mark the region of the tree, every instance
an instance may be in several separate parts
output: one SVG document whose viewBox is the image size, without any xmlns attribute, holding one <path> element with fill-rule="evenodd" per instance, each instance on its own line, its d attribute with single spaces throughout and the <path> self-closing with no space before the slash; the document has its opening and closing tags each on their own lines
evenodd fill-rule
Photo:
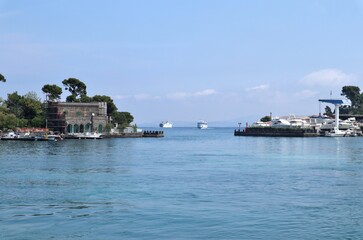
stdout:
<svg viewBox="0 0 363 240">
<path fill-rule="evenodd" d="M 4 112 L 0 112 L 0 129 L 15 129 L 17 126 L 18 121 L 17 120 L 16 116 L 13 114 L 9 114 Z"/>
<path fill-rule="evenodd" d="M 21 117 L 28 120 L 30 122 L 35 118 L 44 116 L 43 113 L 44 113 L 42 104 L 40 98 L 39 99 L 35 92 L 30 92 L 23 96 L 23 97 L 20 102 L 20 103 L 22 110 L 22 115 Z"/>
<path fill-rule="evenodd" d="M 88 103 L 93 101 L 93 98 L 88 96 L 84 94 L 83 93 L 80 97 L 80 101 L 84 103 Z"/>
<path fill-rule="evenodd" d="M 70 78 L 63 80 L 62 83 L 65 87 L 65 90 L 67 90 L 72 94 L 66 98 L 66 101 L 69 102 L 78 102 L 82 100 L 78 98 L 76 98 L 87 94 L 86 88 L 87 90 L 86 84 L 81 81 L 75 78 Z"/>
<path fill-rule="evenodd" d="M 129 126 L 132 121 L 133 123 L 134 117 L 128 112 L 114 112 L 112 116 L 113 122 L 118 124 L 123 128 Z"/>
<path fill-rule="evenodd" d="M 106 102 L 107 104 L 107 114 L 108 116 L 112 116 L 114 112 L 116 112 L 118 110 L 111 97 L 104 95 L 96 95 L 92 97 L 92 101 L 99 102 Z"/>
<path fill-rule="evenodd" d="M 325 109 L 325 115 L 330 116 L 328 117 L 333 117 L 333 113 L 330 107 L 328 106 L 326 106 Z"/>
<path fill-rule="evenodd" d="M 53 85 L 47 84 L 43 86 L 42 90 L 47 96 L 49 101 L 55 101 L 60 99 L 62 97 L 60 96 L 62 93 L 62 88 L 54 84 Z"/>
<path fill-rule="evenodd" d="M 0 81 L 2 82 L 6 82 L 6 81 L 5 77 L 1 74 L 0 75 Z"/>
<path fill-rule="evenodd" d="M 362 114 L 363 112 L 363 94 L 361 93 L 360 92 L 360 88 L 356 86 L 345 86 L 342 88 L 342 92 L 341 95 L 346 97 L 347 98 L 351 101 L 351 107 L 347 107 L 348 113 L 355 114 Z"/>
<path fill-rule="evenodd" d="M 8 94 L 8 99 L 4 102 L 6 102 L 7 110 L 8 112 L 3 111 L 4 114 L 10 115 L 14 115 L 16 120 L 14 123 L 17 126 L 22 127 L 26 126 L 31 127 L 39 127 L 44 126 L 45 122 L 43 106 L 40 99 L 35 92 L 30 92 L 24 95 L 25 96 L 20 96 L 17 92 L 11 93 L 13 94 Z M 12 128 L 10 123 L 5 121 L 5 124 L 7 124 L 7 128 Z M 5 118 L 8 119 L 10 118 Z"/>
<path fill-rule="evenodd" d="M 341 95 L 347 97 L 351 102 L 351 108 L 356 109 L 358 109 L 360 104 L 361 104 L 362 97 L 360 92 L 360 88 L 356 86 L 345 86 L 342 88 L 342 92 Z"/>
<path fill-rule="evenodd" d="M 20 105 L 21 107 L 21 102 L 22 96 L 20 96 L 17 92 L 13 92 L 15 93 L 8 94 L 8 97 L 6 101 L 5 102 L 10 113 L 12 113 L 17 117 L 19 117 L 21 114 L 22 116 Z"/>
<path fill-rule="evenodd" d="M 265 116 L 261 118 L 260 121 L 263 122 L 267 122 L 271 121 L 271 117 L 269 116 Z"/>
</svg>

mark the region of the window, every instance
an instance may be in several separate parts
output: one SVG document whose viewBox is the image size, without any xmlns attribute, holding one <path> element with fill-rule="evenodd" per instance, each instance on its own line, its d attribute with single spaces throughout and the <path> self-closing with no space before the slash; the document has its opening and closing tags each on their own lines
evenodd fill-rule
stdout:
<svg viewBox="0 0 363 240">
<path fill-rule="evenodd" d="M 102 124 L 99 124 L 98 129 L 98 133 L 102 133 L 103 132 L 103 128 Z"/>
<path fill-rule="evenodd" d="M 73 133 L 73 125 L 72 124 L 68 124 L 67 127 L 67 132 L 69 133 Z"/>
<path fill-rule="evenodd" d="M 79 133 L 79 126 L 80 125 L 76 124 L 74 126 L 74 133 Z"/>
</svg>

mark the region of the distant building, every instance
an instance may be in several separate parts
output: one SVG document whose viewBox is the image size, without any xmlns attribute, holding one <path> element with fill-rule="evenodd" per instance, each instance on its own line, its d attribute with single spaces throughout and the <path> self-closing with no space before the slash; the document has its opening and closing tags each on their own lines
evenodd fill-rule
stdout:
<svg viewBox="0 0 363 240">
<path fill-rule="evenodd" d="M 108 122 L 107 109 L 107 103 L 105 102 L 77 103 L 79 102 L 48 102 L 46 108 L 47 109 L 46 116 L 47 127 L 51 130 L 66 134 L 71 133 L 96 132 L 101 133 L 105 132 L 106 126 Z"/>
</svg>

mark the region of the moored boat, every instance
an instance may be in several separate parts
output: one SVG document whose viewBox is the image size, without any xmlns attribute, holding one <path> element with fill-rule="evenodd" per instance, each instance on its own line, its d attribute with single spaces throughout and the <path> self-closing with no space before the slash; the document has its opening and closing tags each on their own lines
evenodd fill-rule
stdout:
<svg viewBox="0 0 363 240">
<path fill-rule="evenodd" d="M 104 136 L 100 133 L 92 132 L 87 132 L 83 133 L 70 133 L 65 136 L 65 138 L 70 139 L 102 139 L 103 137 Z"/>
<path fill-rule="evenodd" d="M 38 129 L 35 130 L 31 129 L 19 129 L 21 130 L 17 132 L 11 131 L 5 134 L 1 137 L 1 140 L 23 141 L 55 141 L 57 140 L 55 136 L 53 137 L 46 132 Z"/>
<path fill-rule="evenodd" d="M 325 132 L 325 136 L 330 137 L 354 137 L 358 136 L 358 133 L 355 131 L 350 129 L 344 130 L 337 129 L 333 129 L 333 130 Z"/>
</svg>

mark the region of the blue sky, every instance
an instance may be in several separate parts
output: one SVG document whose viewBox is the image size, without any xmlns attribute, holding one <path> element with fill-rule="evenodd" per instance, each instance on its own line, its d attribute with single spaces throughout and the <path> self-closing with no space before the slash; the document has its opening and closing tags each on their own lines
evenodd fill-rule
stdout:
<svg viewBox="0 0 363 240">
<path fill-rule="evenodd" d="M 318 98 L 330 97 L 331 90 L 334 97 L 340 97 L 341 86 L 350 85 L 361 86 L 363 75 L 363 0 L 278 0 L 274 1 L 262 0 L 230 0 L 224 1 L 202 0 L 148 1 L 132 0 L 128 1 L 106 0 L 55 0 L 0 0 L 0 72 L 7 78 L 7 82 L 1 84 L 0 96 L 6 99 L 6 94 L 16 91 L 21 95 L 33 90 L 44 99 L 41 89 L 44 84 L 57 84 L 61 87 L 61 81 L 74 76 L 87 84 L 88 95 L 107 95 L 112 97 L 120 111 L 129 111 L 134 115 L 136 123 L 150 125 L 165 120 L 176 122 L 196 122 L 199 118 L 211 122 L 251 122 L 271 112 L 275 115 L 300 115 L 319 114 Z M 65 91 L 63 99 L 67 96 Z"/>
</svg>

